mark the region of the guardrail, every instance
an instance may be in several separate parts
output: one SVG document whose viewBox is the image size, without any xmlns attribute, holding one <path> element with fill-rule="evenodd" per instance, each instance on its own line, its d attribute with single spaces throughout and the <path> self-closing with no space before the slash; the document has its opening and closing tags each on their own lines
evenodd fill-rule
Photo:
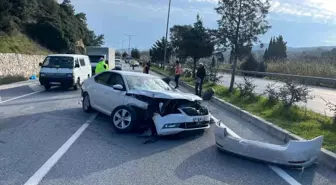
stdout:
<svg viewBox="0 0 336 185">
<path fill-rule="evenodd" d="M 312 85 L 321 86 L 326 86 L 336 88 L 336 78 L 325 78 L 321 77 L 305 76 L 296 75 L 280 73 L 259 72 L 254 71 L 250 71 L 236 70 L 236 74 L 240 74 L 244 75 L 249 74 L 247 75 L 263 76 L 267 76 L 273 78 L 290 79 L 288 80 L 298 81 L 299 83 Z M 219 72 L 232 73 L 232 70 L 230 69 L 223 69 Z"/>
</svg>

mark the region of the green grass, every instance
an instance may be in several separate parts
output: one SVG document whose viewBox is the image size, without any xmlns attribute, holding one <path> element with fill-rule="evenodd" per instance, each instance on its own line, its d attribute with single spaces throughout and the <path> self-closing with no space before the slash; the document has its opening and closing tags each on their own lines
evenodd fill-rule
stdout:
<svg viewBox="0 0 336 185">
<path fill-rule="evenodd" d="M 8 84 L 18 82 L 27 80 L 28 79 L 22 76 L 6 76 L 4 77 L 0 77 L 0 85 Z"/>
<path fill-rule="evenodd" d="M 23 34 L 18 34 L 14 36 L 2 35 L 0 35 L 0 53 L 14 53 L 27 54 L 42 55 L 46 55 L 51 53 L 52 52 L 48 50 L 36 43 L 25 35 Z"/>
<path fill-rule="evenodd" d="M 336 124 L 333 124 L 332 117 L 327 117 L 318 113 L 296 106 L 289 108 L 284 107 L 284 105 L 280 102 L 269 103 L 266 97 L 261 96 L 247 97 L 243 98 L 239 96 L 238 90 L 235 90 L 234 93 L 229 93 L 228 88 L 224 86 L 210 83 L 205 83 L 203 89 L 213 88 L 217 97 L 222 99 L 245 110 L 266 120 L 303 138 L 307 139 L 311 139 L 316 137 L 322 135 L 324 136 L 323 147 L 333 152 L 336 152 Z M 188 78 L 183 77 L 180 79 L 194 87 L 194 81 L 192 78 Z M 168 72 L 153 66 L 152 70 L 162 72 L 160 73 L 168 74 Z"/>
</svg>

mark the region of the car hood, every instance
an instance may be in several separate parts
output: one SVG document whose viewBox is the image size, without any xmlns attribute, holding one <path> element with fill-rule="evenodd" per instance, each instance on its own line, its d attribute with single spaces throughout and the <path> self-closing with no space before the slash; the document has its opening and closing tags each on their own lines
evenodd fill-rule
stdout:
<svg viewBox="0 0 336 185">
<path fill-rule="evenodd" d="M 168 99 L 182 99 L 192 101 L 202 100 L 200 97 L 190 93 L 175 92 L 169 91 L 158 91 L 140 90 L 131 90 L 127 92 L 130 94 L 134 94 L 141 95 L 153 98 Z"/>
</svg>

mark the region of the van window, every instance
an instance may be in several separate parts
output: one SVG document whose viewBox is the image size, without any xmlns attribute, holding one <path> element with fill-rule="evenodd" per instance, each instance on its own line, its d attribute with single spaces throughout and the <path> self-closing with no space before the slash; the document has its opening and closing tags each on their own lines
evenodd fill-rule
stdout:
<svg viewBox="0 0 336 185">
<path fill-rule="evenodd" d="M 85 66 L 85 62 L 83 58 L 81 58 L 80 61 L 81 66 Z"/>
<path fill-rule="evenodd" d="M 42 67 L 55 68 L 73 68 L 74 66 L 74 59 L 73 57 L 65 56 L 47 56 L 44 61 Z"/>
<path fill-rule="evenodd" d="M 79 61 L 77 57 L 75 61 L 75 67 L 78 63 L 79 66 Z"/>
</svg>

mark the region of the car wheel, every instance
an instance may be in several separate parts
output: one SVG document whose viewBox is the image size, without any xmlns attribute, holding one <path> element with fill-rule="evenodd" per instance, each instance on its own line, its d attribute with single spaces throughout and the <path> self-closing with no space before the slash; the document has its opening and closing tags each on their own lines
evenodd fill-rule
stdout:
<svg viewBox="0 0 336 185">
<path fill-rule="evenodd" d="M 45 90 L 48 90 L 46 91 L 50 90 L 51 87 L 50 84 L 45 84 L 44 86 Z"/>
<path fill-rule="evenodd" d="M 90 102 L 90 98 L 88 94 L 89 93 L 85 93 L 83 98 L 82 107 L 84 111 L 88 113 L 91 112 L 92 112 L 92 108 Z"/>
<path fill-rule="evenodd" d="M 73 90 L 78 90 L 78 89 L 80 86 L 80 79 L 78 78 L 76 83 L 73 88 L 75 89 Z"/>
<path fill-rule="evenodd" d="M 136 112 L 132 107 L 124 106 L 119 106 L 112 112 L 111 117 L 113 126 L 117 133 L 125 133 L 129 132 L 133 129 L 136 124 Z"/>
</svg>

